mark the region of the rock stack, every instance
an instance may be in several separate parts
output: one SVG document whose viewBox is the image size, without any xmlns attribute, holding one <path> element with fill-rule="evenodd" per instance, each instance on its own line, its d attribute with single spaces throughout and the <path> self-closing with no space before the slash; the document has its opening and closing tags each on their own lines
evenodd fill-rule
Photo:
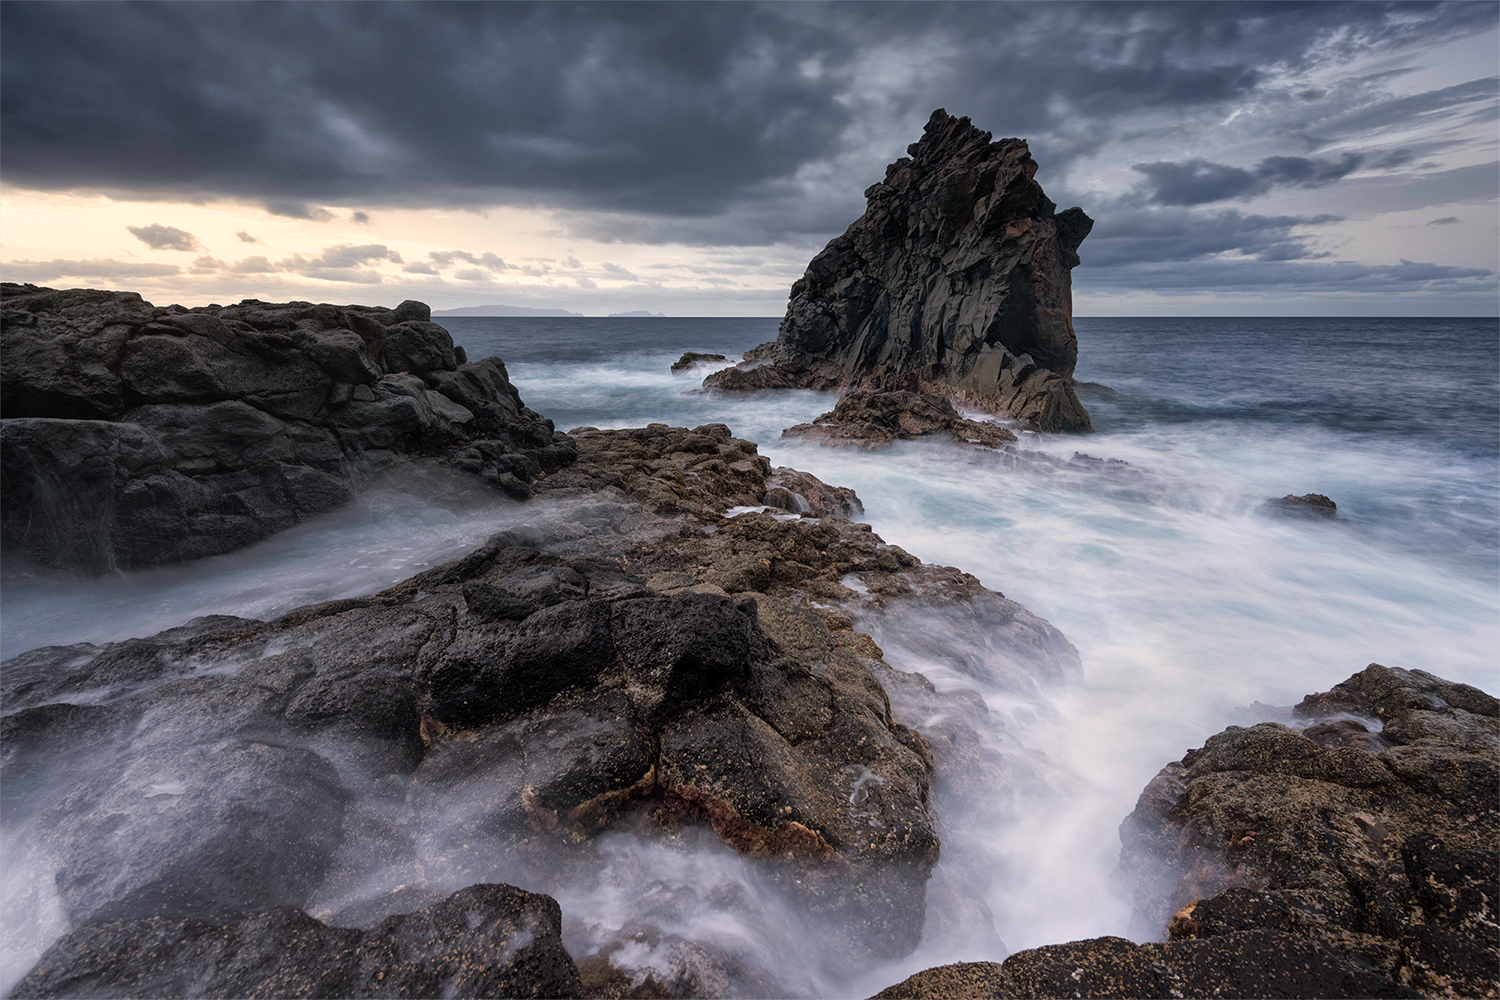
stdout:
<svg viewBox="0 0 1500 1000">
<path fill-rule="evenodd" d="M 747 355 L 747 366 L 720 371 L 706 378 L 705 387 L 728 391 L 784 387 L 930 390 L 1046 431 L 1087 431 L 1091 421 L 1071 387 L 1078 347 L 1071 320 L 1071 269 L 1080 262 L 1076 251 L 1094 223 L 1079 207 L 1059 213 L 1034 179 L 1037 167 L 1023 139 L 990 140 L 992 135 L 938 109 L 906 157 L 888 165 L 885 179 L 866 190 L 867 211 L 812 260 L 795 285 L 775 343 Z"/>
</svg>

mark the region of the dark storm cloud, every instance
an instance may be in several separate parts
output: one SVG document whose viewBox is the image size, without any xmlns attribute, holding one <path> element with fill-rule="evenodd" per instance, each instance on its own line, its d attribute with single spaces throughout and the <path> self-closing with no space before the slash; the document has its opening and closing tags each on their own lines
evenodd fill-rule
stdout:
<svg viewBox="0 0 1500 1000">
<path fill-rule="evenodd" d="M 177 228 L 153 223 L 146 226 L 126 226 L 128 231 L 153 249 L 162 250 L 192 251 L 200 248 L 200 244 L 192 234 Z"/>
<path fill-rule="evenodd" d="M 825 4 L 50 4 L 11 0 L 0 6 L 4 173 L 19 186 L 248 198 L 277 214 L 316 219 L 331 215 L 322 205 L 542 203 L 618 211 L 619 238 L 659 220 L 725 215 L 716 239 L 735 241 L 734 225 L 748 220 L 760 242 L 799 236 L 828 193 L 796 180 L 800 167 L 838 162 L 837 187 L 868 184 L 940 104 L 1001 135 L 1024 135 L 1052 174 L 1110 140 L 1121 114 L 1211 109 L 1256 94 L 1275 73 L 1347 53 L 1377 51 L 1416 36 L 1429 40 L 1493 27 L 1496 11 L 1488 4 Z M 1325 108 L 1323 136 L 1423 110 L 1410 106 Z M 1444 107 L 1474 105 L 1486 91 L 1472 87 L 1435 99 Z M 770 198 L 778 210 L 744 221 L 729 210 Z"/>
<path fill-rule="evenodd" d="M 1500 77 L 1490 77 L 1442 89 L 1384 101 L 1331 118 L 1319 124 L 1315 130 L 1320 136 L 1335 137 L 1384 131 L 1391 128 L 1405 127 L 1421 116 L 1467 107 L 1476 113 L 1494 119 L 1494 103 L 1500 96 Z"/>
<path fill-rule="evenodd" d="M 1359 167 L 1366 159 L 1362 154 L 1349 153 L 1335 161 L 1289 156 L 1268 157 L 1249 170 L 1198 159 L 1178 162 L 1163 161 L 1135 164 L 1132 169 L 1147 176 L 1151 202 L 1162 205 L 1191 206 L 1235 198 L 1248 198 L 1265 193 L 1275 186 L 1319 187 L 1336 182 Z"/>
<path fill-rule="evenodd" d="M 1092 279 L 1096 268 L 1131 263 L 1180 262 L 1226 254 L 1263 260 L 1311 259 L 1324 255 L 1308 246 L 1309 235 L 1293 232 L 1306 227 L 1315 227 L 1341 221 L 1339 216 L 1323 214 L 1309 217 L 1244 214 L 1232 209 L 1206 212 L 1174 208 L 1151 210 L 1121 208 L 1101 214 L 1101 219 L 1079 251 Z"/>
</svg>

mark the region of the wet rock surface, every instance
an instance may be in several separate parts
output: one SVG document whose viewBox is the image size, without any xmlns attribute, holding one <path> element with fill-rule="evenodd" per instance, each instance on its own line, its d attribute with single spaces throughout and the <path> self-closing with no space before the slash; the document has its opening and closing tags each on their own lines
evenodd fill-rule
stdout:
<svg viewBox="0 0 1500 1000">
<path fill-rule="evenodd" d="M 689 351 L 683 354 L 678 361 L 671 365 L 671 371 L 683 371 L 690 370 L 704 363 L 724 362 L 728 360 L 724 355 L 711 353 L 693 352 Z"/>
<path fill-rule="evenodd" d="M 931 810 L 932 755 L 925 739 L 894 714 L 883 684 L 899 676 L 853 619 L 896 614 L 909 601 L 936 608 L 963 598 L 954 633 L 987 632 L 997 671 L 1036 657 L 1041 684 L 1076 668 L 1076 652 L 1048 625 L 958 571 L 928 566 L 833 512 L 858 504 L 852 493 L 769 463 L 721 424 L 689 429 L 659 425 L 626 431 L 576 430 L 579 461 L 535 480 L 535 516 L 463 558 L 370 596 L 301 608 L 271 623 L 215 616 L 142 640 L 38 649 L 7 661 L 2 672 L 5 823 L 22 849 L 54 857 L 65 919 L 77 928 L 144 920 L 232 923 L 281 905 L 302 908 L 339 926 L 366 928 L 481 881 L 544 886 L 595 868 L 598 837 L 614 829 L 650 841 L 708 829 L 804 913 L 818 945 L 846 966 L 911 950 L 924 928 L 926 882 L 941 849 Z M 728 953 L 688 960 L 682 983 L 764 981 L 767 975 Z M 781 496 L 803 512 L 761 503 Z"/>
<path fill-rule="evenodd" d="M 1290 495 L 1266 501 L 1265 506 L 1271 512 L 1286 515 L 1294 515 L 1331 518 L 1337 516 L 1337 505 L 1331 498 L 1321 494 L 1308 494 L 1300 496 Z"/>
<path fill-rule="evenodd" d="M 524 406 L 498 357 L 469 362 L 422 302 L 389 308 L 247 301 L 232 306 L 156 307 L 133 293 L 6 284 L 0 287 L 0 513 L 6 549 L 47 565 L 94 571 L 179 562 L 240 548 L 348 501 L 354 481 L 407 456 L 440 454 L 512 496 L 525 497 L 533 477 L 571 462 L 571 443 L 544 418 Z"/>
<path fill-rule="evenodd" d="M 704 386 L 724 391 L 798 387 L 818 389 L 917 390 L 945 395 L 1048 431 L 1087 431 L 1090 419 L 1071 387 L 1078 346 L 1071 322 L 1071 269 L 1080 262 L 1076 251 L 1094 224 L 1078 207 L 1059 213 L 1033 178 L 1037 168 L 1023 139 L 1000 139 L 938 109 L 907 156 L 888 166 L 884 180 L 868 188 L 866 213 L 818 254 L 795 284 L 775 344 L 746 355 L 746 364 L 709 375 Z"/>
<path fill-rule="evenodd" d="M 432 906 L 407 914 L 388 917 L 370 931 L 332 927 L 293 907 L 276 908 L 225 924 L 162 917 L 92 924 L 75 931 L 54 945 L 9 995 L 16 997 L 292 997 L 325 998 L 395 997 L 585 997 L 576 965 L 561 944 L 561 913 L 554 899 L 501 884 L 471 886 Z"/>
<path fill-rule="evenodd" d="M 813 423 L 796 425 L 783 431 L 784 437 L 799 437 L 832 445 L 880 446 L 896 440 L 945 439 L 961 444 L 976 444 L 998 449 L 1017 439 L 1014 433 L 995 424 L 963 418 L 946 397 L 931 393 L 854 391 L 841 396 L 833 411 L 820 415 Z"/>
<path fill-rule="evenodd" d="M 1282 721 L 1230 728 L 1160 772 L 1123 825 L 1120 875 L 1134 892 L 1136 934 L 1166 941 L 1141 945 L 1111 937 L 1031 949 L 995 963 L 968 963 L 928 970 L 881 993 L 881 997 L 952 996 L 1039 997 L 1097 996 L 1493 997 L 1500 982 L 1495 844 L 1500 840 L 1500 705 L 1485 692 L 1417 671 L 1374 666 L 1282 713 Z"/>
</svg>

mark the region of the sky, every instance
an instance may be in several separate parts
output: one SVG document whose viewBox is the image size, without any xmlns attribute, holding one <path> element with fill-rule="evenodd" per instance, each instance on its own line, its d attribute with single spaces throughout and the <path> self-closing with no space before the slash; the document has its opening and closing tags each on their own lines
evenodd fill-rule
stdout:
<svg viewBox="0 0 1500 1000">
<path fill-rule="evenodd" d="M 410 297 L 443 309 L 495 303 L 603 314 L 643 309 L 673 315 L 778 316 L 808 260 L 863 212 L 864 195 L 940 106 L 996 136 L 1027 139 L 1045 192 L 1061 207 L 1079 205 L 1097 221 L 1072 278 L 1077 315 L 1497 315 L 1500 296 L 1500 4 L 1468 3 L 414 3 L 60 3 L 5 0 L 0 18 L 0 278 L 48 285 L 130 289 L 159 304 L 301 299 L 390 305 Z"/>
</svg>

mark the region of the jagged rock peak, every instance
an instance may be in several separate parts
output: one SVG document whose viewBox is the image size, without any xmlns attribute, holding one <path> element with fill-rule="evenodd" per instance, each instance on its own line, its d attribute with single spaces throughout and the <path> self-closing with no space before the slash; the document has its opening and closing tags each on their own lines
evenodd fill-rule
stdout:
<svg viewBox="0 0 1500 1000">
<path fill-rule="evenodd" d="M 1087 431 L 1090 419 L 1071 388 L 1078 347 L 1071 321 L 1071 268 L 1080 263 L 1076 251 L 1094 222 L 1078 207 L 1059 213 L 1034 179 L 1037 168 L 1024 139 L 991 140 L 991 134 L 938 109 L 906 156 L 889 165 L 884 180 L 866 189 L 867 211 L 819 253 L 794 285 L 769 366 L 717 373 L 704 384 L 728 390 L 801 385 L 818 388 L 902 389 L 916 376 L 922 390 L 938 392 L 1045 430 Z"/>
</svg>

